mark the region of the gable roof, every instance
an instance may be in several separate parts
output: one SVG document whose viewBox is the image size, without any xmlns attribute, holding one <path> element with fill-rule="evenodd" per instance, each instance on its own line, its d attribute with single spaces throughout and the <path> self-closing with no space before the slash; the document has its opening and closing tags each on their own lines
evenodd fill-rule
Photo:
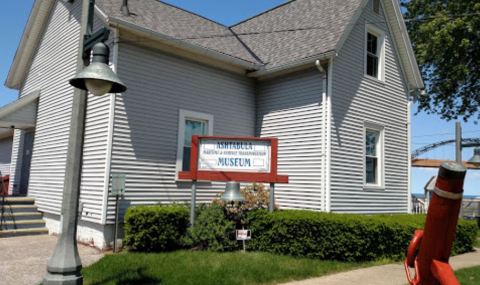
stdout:
<svg viewBox="0 0 480 285">
<path fill-rule="evenodd" d="M 155 38 L 181 48 L 241 67 L 247 70 L 258 70 L 250 76 L 259 76 L 282 69 L 289 69 L 316 59 L 334 56 L 341 48 L 353 25 L 357 20 L 368 0 L 292 0 L 232 26 L 228 27 L 191 12 L 157 0 L 129 0 L 129 9 L 132 15 L 124 16 L 121 11 L 122 0 L 96 0 L 97 11 L 105 17 L 105 21 L 126 28 L 151 33 Z M 398 0 L 383 0 L 385 14 L 398 49 L 401 64 L 409 89 L 423 89 L 423 83 L 400 10 Z M 25 58 L 30 58 L 33 54 L 28 54 L 33 48 L 24 49 L 24 46 L 33 46 L 39 39 L 25 35 L 30 32 L 29 28 L 34 22 L 45 26 L 45 21 L 35 13 L 37 7 L 47 9 L 39 3 L 50 3 L 55 1 L 36 1 L 6 82 L 7 87 L 18 88 L 25 71 L 21 63 L 25 66 Z"/>
<path fill-rule="evenodd" d="M 354 14 L 361 6 L 363 0 L 344 0 L 340 1 L 324 0 L 294 0 L 237 24 L 231 28 L 252 50 L 266 65 L 266 70 L 295 61 L 335 50 L 338 43 L 352 19 Z"/>
<path fill-rule="evenodd" d="M 258 61 L 246 47 L 240 42 L 232 31 L 228 27 L 193 13 L 169 4 L 156 0 L 143 0 L 129 1 L 129 8 L 131 15 L 125 16 L 121 13 L 120 8 L 122 4 L 122 0 L 97 0 L 96 4 L 107 16 L 110 19 L 124 21 L 157 32 L 175 39 L 184 41 L 191 44 L 197 45 L 253 63 L 258 63 Z"/>
</svg>

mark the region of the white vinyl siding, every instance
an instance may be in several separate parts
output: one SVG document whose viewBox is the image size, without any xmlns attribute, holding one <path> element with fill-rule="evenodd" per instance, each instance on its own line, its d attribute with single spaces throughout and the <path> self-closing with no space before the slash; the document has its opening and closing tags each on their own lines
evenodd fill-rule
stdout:
<svg viewBox="0 0 480 285">
<path fill-rule="evenodd" d="M 10 167 L 12 152 L 12 137 L 8 137 L 10 138 L 1 139 L 0 142 L 0 171 L 2 176 L 11 174 L 10 173 Z"/>
<path fill-rule="evenodd" d="M 20 182 L 21 176 L 21 167 L 22 165 L 21 156 L 23 152 L 23 140 L 22 142 L 23 131 L 19 130 L 14 130 L 12 141 L 11 162 L 10 167 L 10 171 L 9 192 L 12 194 L 17 194 L 19 190 L 18 187 Z"/>
<path fill-rule="evenodd" d="M 37 90 L 41 92 L 38 104 L 28 192 L 28 196 L 35 198 L 36 203 L 40 211 L 55 214 L 60 214 L 64 181 L 68 140 L 70 128 L 73 89 L 68 82 L 76 73 L 76 64 L 80 26 L 81 0 L 70 3 L 66 1 L 56 1 L 38 48 L 34 56 L 22 88 L 20 92 L 21 96 Z M 108 115 L 110 100 L 108 96 L 100 97 L 89 95 L 85 127 L 81 195 L 80 199 L 84 206 L 84 210 L 82 219 L 99 223 L 102 213 L 102 196 L 105 188 L 104 184 L 108 128 Z M 20 141 L 20 135 L 23 131 L 15 130 L 12 165 L 17 175 L 13 174 L 12 184 L 18 183 L 21 166 L 20 157 L 22 153 Z M 95 22 L 97 28 L 100 22 L 96 17 Z"/>
<path fill-rule="evenodd" d="M 380 213 L 406 213 L 408 209 L 408 141 L 407 118 L 408 109 L 407 92 L 395 48 L 382 11 L 377 15 L 370 9 L 365 9 L 335 60 L 333 66 L 332 106 L 331 195 L 331 210 L 335 212 Z M 364 121 L 372 122 L 384 126 L 384 189 L 380 191 L 364 189 Z M 366 23 L 374 23 L 375 27 L 385 32 L 385 82 L 364 75 L 364 67 L 365 37 Z"/>
<path fill-rule="evenodd" d="M 124 173 L 126 177 L 126 191 L 125 200 L 122 204 L 122 211 L 130 205 L 183 202 L 190 201 L 190 182 L 176 182 L 176 170 L 179 111 L 183 109 L 212 115 L 215 119 L 213 135 L 246 136 L 254 136 L 255 110 L 253 80 L 241 75 L 226 72 L 198 64 L 156 51 L 125 43 L 119 43 L 118 74 L 128 87 L 127 92 L 116 96 L 115 109 L 115 125 L 113 139 L 111 169 L 111 173 Z M 198 203 L 211 201 L 214 196 L 224 190 L 224 183 L 197 183 L 197 199 Z M 114 197 L 109 195 L 107 219 L 111 223 L 114 218 Z"/>
<path fill-rule="evenodd" d="M 322 155 L 321 139 L 322 135 L 322 77 L 318 70 L 309 70 L 269 80 L 259 82 L 257 93 L 257 134 L 262 137 L 275 137 L 279 138 L 278 163 L 278 173 L 289 176 L 289 184 L 276 184 L 275 189 L 276 204 L 284 208 L 291 208 L 321 210 L 324 203 L 324 194 L 321 177 Z"/>
</svg>

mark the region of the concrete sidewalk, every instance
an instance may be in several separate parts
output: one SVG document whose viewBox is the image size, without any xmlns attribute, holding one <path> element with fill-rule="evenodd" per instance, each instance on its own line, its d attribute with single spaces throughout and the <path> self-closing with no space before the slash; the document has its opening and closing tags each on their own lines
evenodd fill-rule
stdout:
<svg viewBox="0 0 480 285">
<path fill-rule="evenodd" d="M 343 285 L 347 284 L 364 285 L 403 285 L 408 283 L 406 277 L 403 264 L 391 264 L 360 269 L 344 272 L 334 274 L 321 277 L 287 283 L 283 283 L 283 285 Z M 455 270 L 480 265 L 480 250 L 478 247 L 475 252 L 465 254 L 453 257 L 450 258 L 450 263 Z"/>
<path fill-rule="evenodd" d="M 57 236 L 41 235 L 36 236 L 29 236 L 5 238 L 0 238 L 0 285 L 30 285 L 40 283 L 46 272 L 46 268 L 48 260 L 51 255 L 56 244 Z M 101 252 L 93 248 L 79 244 L 78 246 L 83 266 L 86 266 L 95 262 L 103 256 Z"/>
</svg>

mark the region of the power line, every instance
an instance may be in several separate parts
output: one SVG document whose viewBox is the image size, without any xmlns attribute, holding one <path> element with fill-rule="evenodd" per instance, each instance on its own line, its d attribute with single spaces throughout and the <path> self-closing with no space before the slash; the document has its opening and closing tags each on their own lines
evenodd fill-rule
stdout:
<svg viewBox="0 0 480 285">
<path fill-rule="evenodd" d="M 231 30 L 234 34 L 221 34 L 213 35 L 198 37 L 189 37 L 181 38 L 171 37 L 177 40 L 192 40 L 201 39 L 224 38 L 239 36 L 256 35 L 279 33 L 292 32 L 300 31 L 317 30 L 331 30 L 327 27 L 314 27 L 307 27 L 291 29 L 282 29 L 266 31 L 252 32 L 236 33 Z M 429 20 L 433 20 L 439 18 L 444 18 L 445 16 L 430 16 L 432 17 L 418 18 L 414 18 L 404 19 L 405 22 L 424 22 Z M 450 19 L 471 16 L 475 16 L 480 15 L 480 13 L 464 13 L 466 14 L 446 15 L 446 18 Z M 348 24 L 347 26 L 363 25 L 370 24 L 384 24 L 388 22 L 384 21 L 376 21 L 368 22 L 370 21 L 358 22 L 360 23 Z"/>
<path fill-rule="evenodd" d="M 411 136 L 414 138 L 424 137 L 437 136 L 444 136 L 448 135 L 450 136 L 454 136 L 455 134 L 451 132 L 447 132 L 449 133 L 434 133 L 421 135 Z M 462 131 L 462 134 L 471 133 L 480 133 L 480 130 L 469 130 L 465 131 Z"/>
<path fill-rule="evenodd" d="M 476 16 L 480 15 L 480 13 L 466 13 L 462 14 L 449 15 L 439 16 L 433 16 L 421 18 L 416 18 L 404 19 L 405 22 L 422 22 L 430 20 L 432 20 L 440 18 L 444 18 L 446 17 L 448 19 L 458 18 L 472 16 Z"/>
</svg>

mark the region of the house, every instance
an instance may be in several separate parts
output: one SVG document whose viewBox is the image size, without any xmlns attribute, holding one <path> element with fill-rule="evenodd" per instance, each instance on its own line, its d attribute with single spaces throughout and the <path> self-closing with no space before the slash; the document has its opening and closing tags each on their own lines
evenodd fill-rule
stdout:
<svg viewBox="0 0 480 285">
<path fill-rule="evenodd" d="M 177 173 L 188 165 L 189 138 L 192 134 L 279 137 L 279 173 L 289 175 L 290 183 L 276 186 L 276 202 L 281 208 L 308 209 L 317 211 L 363 213 L 407 213 L 410 206 L 409 171 L 410 112 L 409 93 L 424 88 L 397 0 L 293 0 L 230 27 L 228 27 L 177 7 L 155 0 L 129 0 L 129 15 L 121 13 L 122 0 L 96 0 L 95 29 L 105 26 L 110 29 L 111 65 L 128 88 L 126 93 L 99 97 L 89 95 L 85 131 L 81 191 L 81 215 L 78 231 L 79 239 L 105 248 L 112 239 L 114 216 L 114 198 L 109 192 L 111 173 L 126 174 L 126 195 L 121 207 L 122 212 L 131 205 L 189 201 L 190 182 L 178 180 Z M 11 166 L 11 192 L 33 197 L 51 233 L 58 232 L 64 179 L 73 90 L 67 81 L 75 75 L 81 1 L 36 0 L 6 81 L 6 86 L 19 90 L 19 99 L 9 107 L 30 116 L 29 127 L 15 126 Z M 224 189 L 224 183 L 199 183 L 197 201 L 206 202 Z M 24 148 L 32 149 L 31 157 L 21 156 Z M 29 167 L 28 179 L 18 169 Z"/>
</svg>

